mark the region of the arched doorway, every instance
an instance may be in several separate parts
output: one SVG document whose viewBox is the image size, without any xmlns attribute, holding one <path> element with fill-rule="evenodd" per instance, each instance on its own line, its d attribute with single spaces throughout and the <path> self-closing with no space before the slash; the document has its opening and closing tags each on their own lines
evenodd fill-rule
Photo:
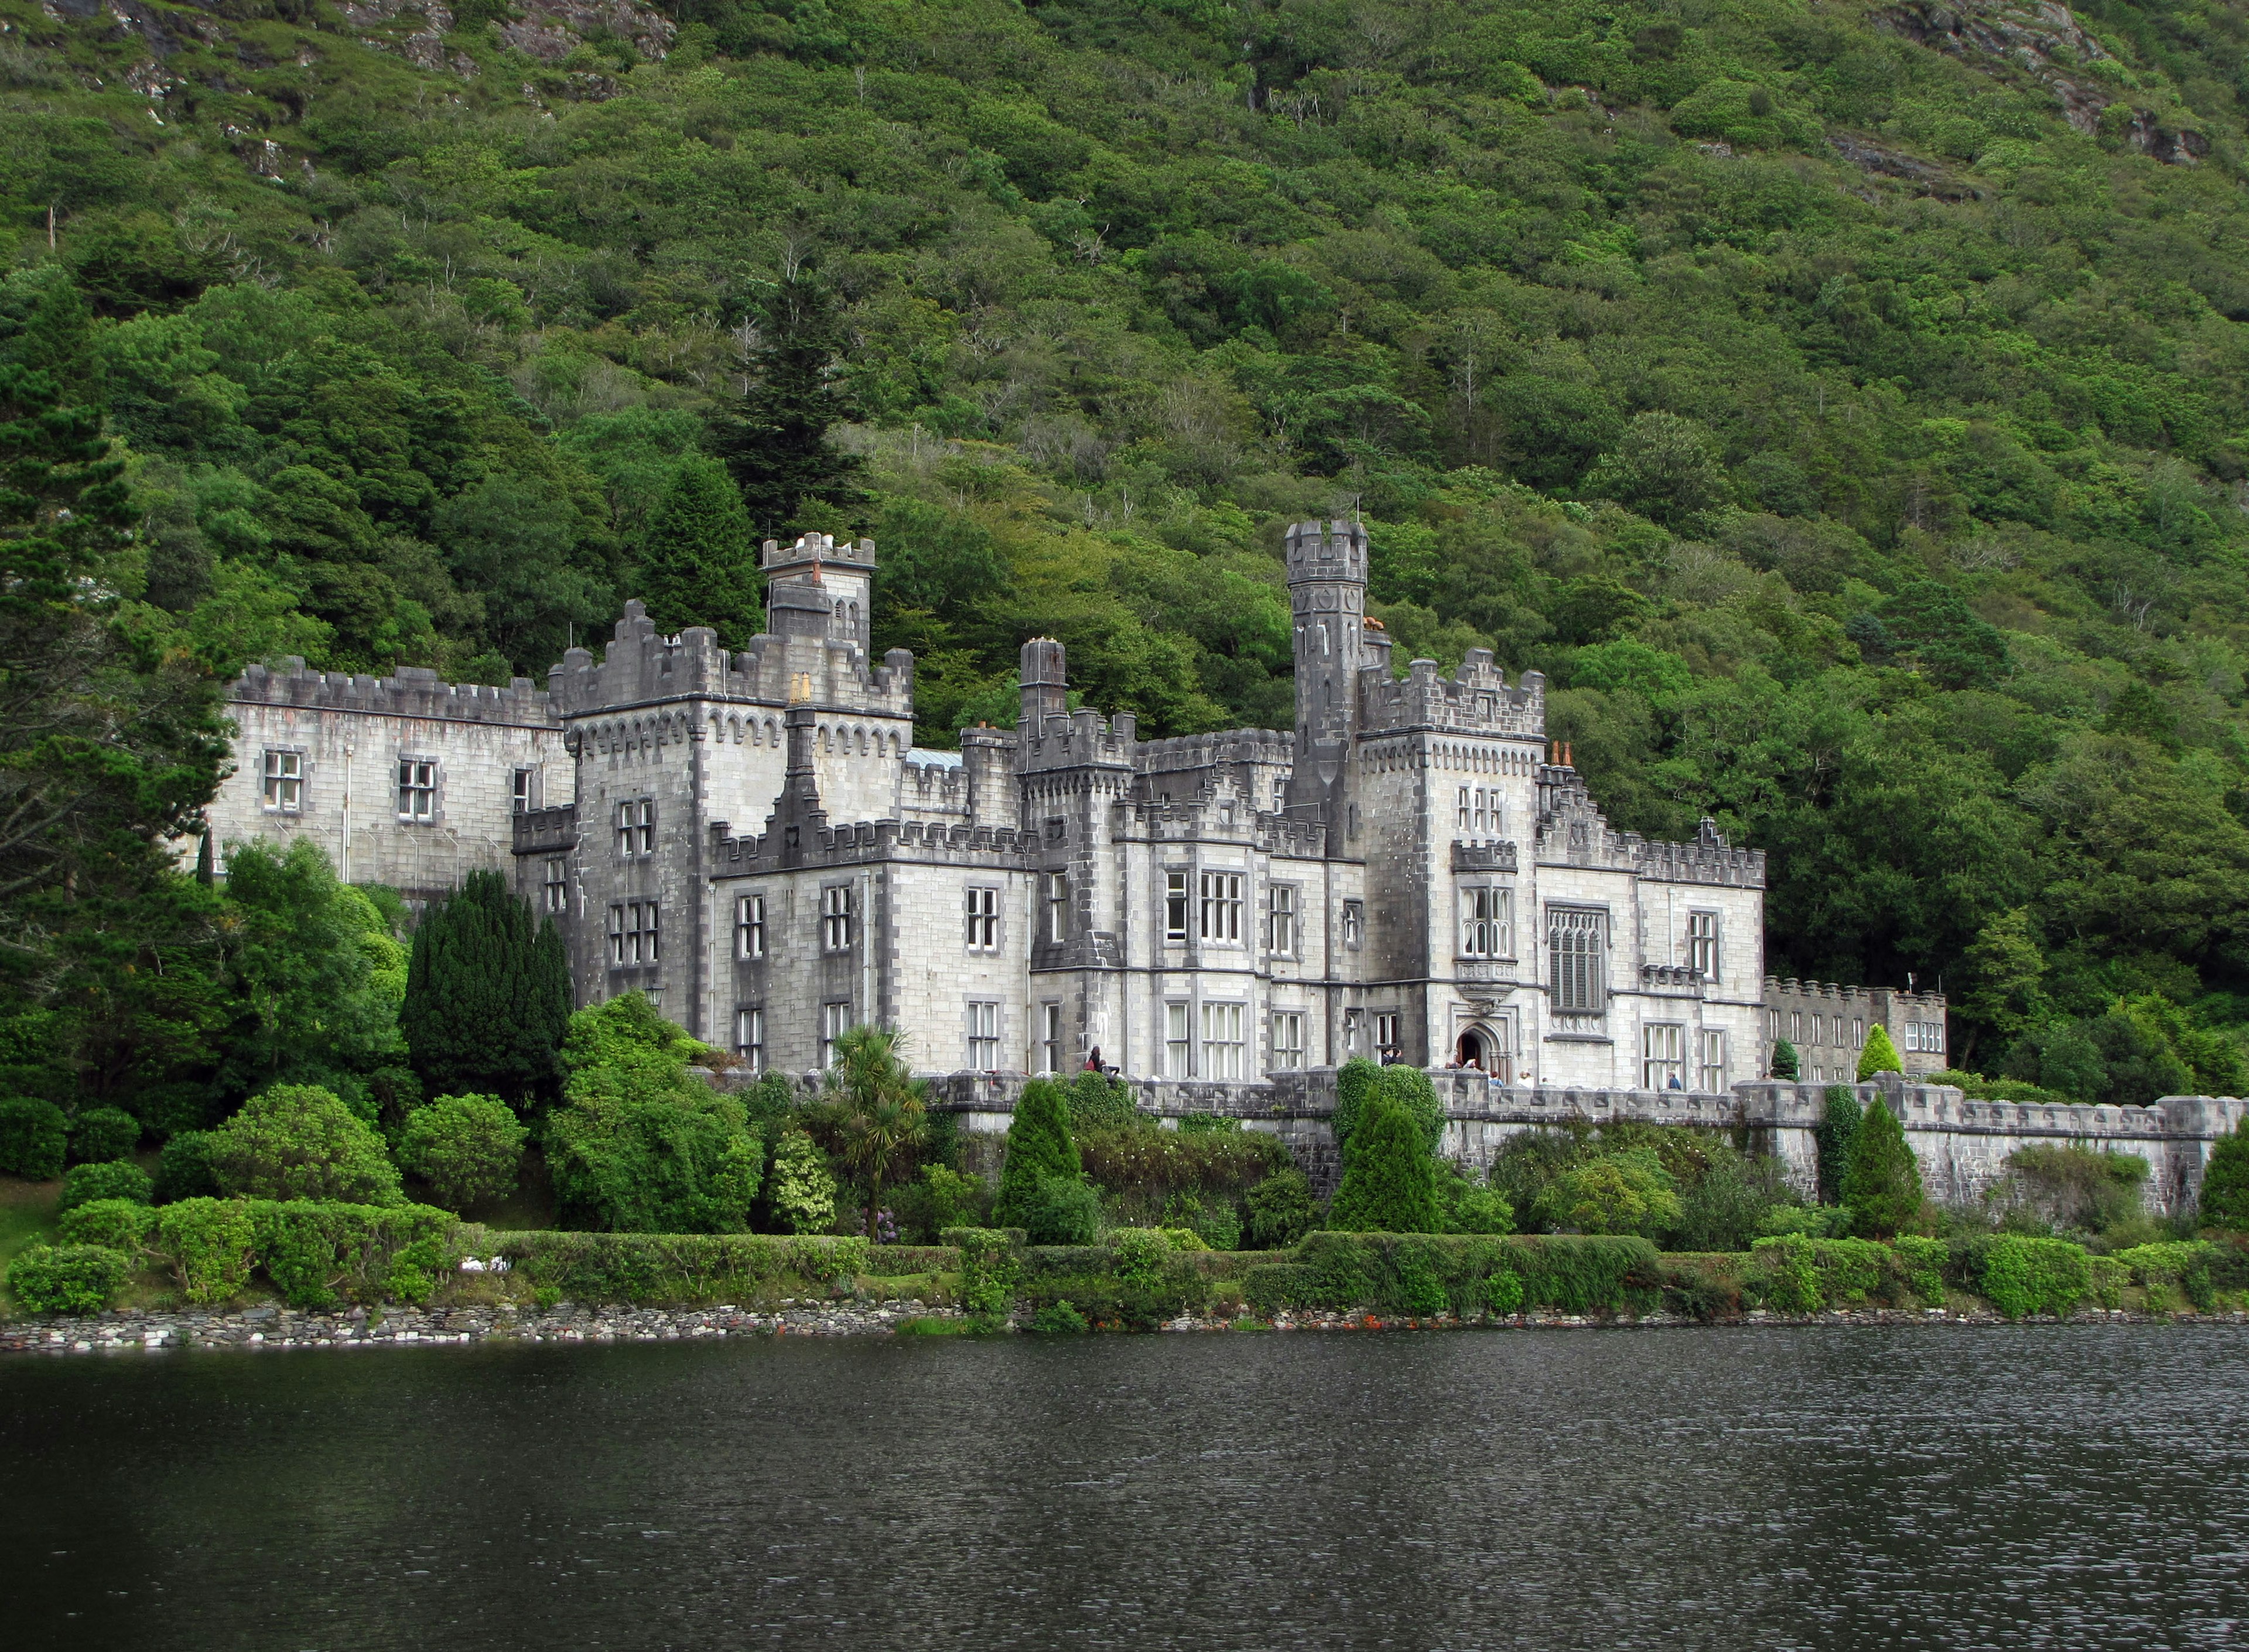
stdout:
<svg viewBox="0 0 2249 1652">
<path fill-rule="evenodd" d="M 1455 1064 L 1462 1068 L 1475 1068 L 1489 1073 L 1498 1073 L 1496 1063 L 1496 1047 L 1490 1035 L 1483 1029 L 1472 1027 L 1462 1031 L 1456 1044 Z"/>
</svg>

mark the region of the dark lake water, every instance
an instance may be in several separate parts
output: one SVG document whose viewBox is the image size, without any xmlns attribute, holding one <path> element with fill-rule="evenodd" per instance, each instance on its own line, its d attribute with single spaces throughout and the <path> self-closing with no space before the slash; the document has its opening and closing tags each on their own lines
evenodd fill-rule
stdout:
<svg viewBox="0 0 2249 1652">
<path fill-rule="evenodd" d="M 0 1361 L 0 1641 L 10 1648 L 836 1647 L 905 1648 L 2133 1648 L 2239 1645 L 2249 1640 L 2249 1332 L 2125 1326 L 1328 1335 L 811 1342 L 39 1359 Z"/>
</svg>

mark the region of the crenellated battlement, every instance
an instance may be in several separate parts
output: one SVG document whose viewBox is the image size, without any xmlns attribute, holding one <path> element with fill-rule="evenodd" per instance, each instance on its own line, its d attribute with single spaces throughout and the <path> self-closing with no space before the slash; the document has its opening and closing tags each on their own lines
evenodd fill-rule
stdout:
<svg viewBox="0 0 2249 1652">
<path fill-rule="evenodd" d="M 1106 720 L 1090 709 L 1067 713 L 1053 713 L 1021 724 L 1018 765 L 1023 774 L 1088 766 L 1132 767 L 1138 746 L 1136 716 L 1124 711 Z"/>
<path fill-rule="evenodd" d="M 253 663 L 228 687 L 227 699 L 230 703 L 295 707 L 371 715 L 540 727 L 557 726 L 560 719 L 550 694 L 528 678 L 514 678 L 506 688 L 471 684 L 448 684 L 429 668 L 402 666 L 388 678 L 309 671 L 300 657 L 289 657 L 278 670 Z"/>
<path fill-rule="evenodd" d="M 673 637 L 660 632 L 637 600 L 627 602 L 610 644 L 598 662 L 589 649 L 573 648 L 549 673 L 549 693 L 561 717 L 595 717 L 683 698 L 724 699 L 774 706 L 807 701 L 826 711 L 907 719 L 912 716 L 912 656 L 908 650 L 891 650 L 880 666 L 870 666 L 857 644 L 840 637 L 760 635 L 738 653 L 720 647 L 713 630 L 693 626 Z"/>
<path fill-rule="evenodd" d="M 1419 658 L 1411 663 L 1408 677 L 1401 681 L 1390 676 L 1386 662 L 1361 670 L 1358 681 L 1361 706 L 1359 736 L 1363 740 L 1420 728 L 1516 738 L 1544 739 L 1545 679 L 1542 672 L 1528 671 L 1511 687 L 1487 649 L 1468 651 L 1459 672 L 1446 678 L 1434 661 Z"/>
<path fill-rule="evenodd" d="M 814 830 L 796 864 L 802 866 L 856 864 L 900 858 L 951 863 L 994 870 L 1026 871 L 1038 864 L 1042 844 L 1037 833 L 1010 828 L 952 823 L 886 819 L 848 823 Z M 724 823 L 712 823 L 712 873 L 722 877 L 780 870 L 781 849 L 771 832 L 739 836 L 727 835 Z"/>
</svg>

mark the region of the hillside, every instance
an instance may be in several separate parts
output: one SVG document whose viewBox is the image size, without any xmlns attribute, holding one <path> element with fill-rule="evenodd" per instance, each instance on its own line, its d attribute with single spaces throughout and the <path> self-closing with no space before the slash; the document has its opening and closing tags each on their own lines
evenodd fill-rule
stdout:
<svg viewBox="0 0 2249 1652">
<path fill-rule="evenodd" d="M 44 1028 L 87 895 L 24 906 L 191 814 L 210 727 L 196 689 L 258 654 L 361 671 L 423 663 L 480 681 L 533 673 L 641 593 L 664 621 L 747 634 L 757 594 L 730 570 L 754 539 L 808 528 L 872 533 L 884 560 L 877 644 L 917 650 L 927 741 L 1007 707 L 1021 638 L 1060 636 L 1090 704 L 1136 710 L 1152 733 L 1289 721 L 1289 630 L 1276 549 L 1286 520 L 1356 510 L 1371 524 L 1378 609 L 1409 657 L 1482 647 L 1554 679 L 1553 724 L 1620 825 L 1685 836 L 1701 816 L 1773 854 L 1772 969 L 1948 986 L 1964 1062 L 2090 1097 L 2222 1081 L 2249 1007 L 2249 211 L 2244 198 L 2246 11 L 2239 4 L 1491 3 L 685 1 L 664 14 L 622 0 L 0 0 L 0 205 L 14 255 L 0 291 L 0 355 L 107 415 L 133 495 L 75 567 L 134 642 L 95 696 L 162 739 L 93 740 L 111 811 L 53 853 L 12 838 L 18 1006 Z M 49 761 L 32 716 L 7 736 L 19 776 Z M 158 900 L 144 864 L 118 900 Z"/>
</svg>

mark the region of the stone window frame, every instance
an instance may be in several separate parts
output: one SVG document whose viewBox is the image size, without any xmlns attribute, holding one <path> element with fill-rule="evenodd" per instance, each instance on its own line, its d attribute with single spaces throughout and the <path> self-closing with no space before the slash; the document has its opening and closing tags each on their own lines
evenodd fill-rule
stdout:
<svg viewBox="0 0 2249 1652">
<path fill-rule="evenodd" d="M 1456 885 L 1457 925 L 1456 936 L 1457 957 L 1479 960 L 1511 960 L 1517 957 L 1514 885 L 1503 880 L 1478 880 Z M 1496 898 L 1488 904 L 1496 909 L 1479 915 L 1472 909 L 1479 896 Z"/>
<path fill-rule="evenodd" d="M 828 955 L 848 953 L 852 950 L 858 933 L 851 882 L 843 880 L 822 885 L 819 924 L 820 951 Z"/>
<path fill-rule="evenodd" d="M 1308 1012 L 1300 1007 L 1276 1007 L 1268 1013 L 1268 1043 L 1273 1070 L 1296 1071 L 1304 1070 L 1308 1050 Z M 1283 1022 L 1292 1023 L 1295 1036 L 1293 1043 L 1283 1043 Z"/>
<path fill-rule="evenodd" d="M 567 857 L 556 855 L 542 857 L 541 879 L 542 911 L 549 914 L 567 913 L 568 907 L 568 879 Z"/>
<path fill-rule="evenodd" d="M 1063 1006 L 1060 1000 L 1045 1000 L 1039 1004 L 1040 1035 L 1039 1048 L 1047 1064 L 1042 1070 L 1044 1074 L 1056 1075 L 1063 1072 L 1064 1035 Z"/>
<path fill-rule="evenodd" d="M 1548 956 L 1548 991 L 1556 1015 L 1593 1016 L 1606 1015 L 1611 995 L 1608 976 L 1612 916 L 1606 905 L 1549 902 L 1544 912 L 1545 947 Z M 1583 967 L 1565 960 L 1585 960 Z"/>
<path fill-rule="evenodd" d="M 614 809 L 616 854 L 622 859 L 639 859 L 655 854 L 655 838 L 657 818 L 656 800 L 650 795 L 618 800 Z"/>
<path fill-rule="evenodd" d="M 1345 950 L 1357 951 L 1364 946 L 1365 930 L 1365 905 L 1363 898 L 1347 898 L 1341 901 L 1339 932 L 1341 944 Z"/>
<path fill-rule="evenodd" d="M 1689 1056 L 1687 1024 L 1682 1022 L 1653 1021 L 1643 1022 L 1641 1029 L 1641 1090 L 1657 1091 L 1671 1088 L 1667 1080 L 1676 1078 L 1682 1090 L 1687 1087 Z"/>
<path fill-rule="evenodd" d="M 1303 884 L 1295 880 L 1269 881 L 1265 887 L 1265 919 L 1267 949 L 1269 958 L 1295 961 L 1302 959 L 1305 939 Z M 1289 935 L 1284 945 L 1282 937 L 1284 917 Z M 1284 897 L 1288 904 L 1285 912 L 1281 904 Z"/>
<path fill-rule="evenodd" d="M 734 934 L 734 955 L 736 961 L 752 961 L 766 958 L 768 949 L 767 896 L 764 891 L 737 894 L 735 900 Z"/>
<path fill-rule="evenodd" d="M 1702 970 L 1704 981 L 1715 984 L 1722 981 L 1723 944 L 1724 930 L 1722 912 L 1715 907 L 1690 907 L 1687 914 L 1686 960 L 1690 968 Z M 1698 931 L 1697 925 L 1707 925 L 1706 929 Z M 1702 961 L 1707 956 L 1707 969 Z"/>
<path fill-rule="evenodd" d="M 858 1024 L 853 1018 L 853 1006 L 849 999 L 823 1001 L 821 1007 L 820 1043 L 819 1050 L 821 1070 L 830 1070 L 834 1065 L 834 1044 L 838 1036 Z"/>
<path fill-rule="evenodd" d="M 1241 1082 L 1247 1075 L 1248 1065 L 1248 1005 L 1245 1000 L 1206 998 L 1200 1001 L 1196 1024 L 1201 1077 L 1228 1082 Z M 1212 1071 L 1214 1067 L 1229 1070 Z"/>
<path fill-rule="evenodd" d="M 762 1073 L 767 1068 L 765 1007 L 760 1003 L 739 1005 L 736 1010 L 734 1053 L 752 1074 Z"/>
<path fill-rule="evenodd" d="M 1043 938 L 1048 944 L 1058 944 L 1069 940 L 1071 928 L 1070 906 L 1072 896 L 1070 876 L 1067 870 L 1042 871 L 1041 894 L 1044 914 L 1042 927 Z"/>
<path fill-rule="evenodd" d="M 612 970 L 645 967 L 661 962 L 661 901 L 652 898 L 629 898 L 609 904 L 608 932 L 609 966 Z"/>
<path fill-rule="evenodd" d="M 1199 867 L 1196 880 L 1196 936 L 1203 945 L 1231 947 L 1244 945 L 1242 918 L 1251 875 L 1242 868 L 1226 866 Z"/>
<path fill-rule="evenodd" d="M 1002 1000 L 988 996 L 973 996 L 964 1000 L 964 1032 L 966 1070 L 988 1073 L 1002 1070 L 1006 1044 L 1006 1019 Z"/>
<path fill-rule="evenodd" d="M 1192 882 L 1193 872 L 1193 865 L 1165 866 L 1164 918 L 1164 940 L 1167 944 L 1185 945 L 1192 939 Z"/>
<path fill-rule="evenodd" d="M 263 813 L 302 818 L 308 811 L 310 783 L 313 766 L 308 747 L 303 745 L 280 744 L 264 747 L 260 773 L 260 807 Z M 296 801 L 286 805 L 277 801 L 276 785 L 278 781 L 294 782 Z M 275 759 L 292 756 L 296 761 L 296 772 L 292 776 L 277 774 Z"/>
<path fill-rule="evenodd" d="M 971 883 L 964 887 L 964 950 L 971 954 L 987 955 L 1002 952 L 1005 940 L 1003 917 L 1006 904 L 1001 885 L 987 883 Z"/>
<path fill-rule="evenodd" d="M 1372 1036 L 1375 1059 L 1379 1064 L 1393 1064 L 1403 1059 L 1403 1015 L 1401 1011 L 1377 1009 L 1371 1015 Z"/>
<path fill-rule="evenodd" d="M 1165 1077 L 1177 1080 L 1195 1077 L 1194 1015 L 1191 1001 L 1186 996 L 1165 999 Z"/>
<path fill-rule="evenodd" d="M 394 766 L 394 816 L 398 824 L 417 827 L 435 827 L 444 823 L 444 762 L 437 756 L 408 750 L 398 751 Z M 409 792 L 428 799 L 428 813 L 414 813 L 398 806 L 405 802 Z M 426 767 L 426 778 L 411 771 Z"/>
<path fill-rule="evenodd" d="M 535 811 L 539 807 L 539 782 L 540 772 L 537 765 L 517 763 L 511 768 L 510 812 L 512 818 Z"/>
<path fill-rule="evenodd" d="M 1729 1051 L 1726 1030 L 1722 1028 L 1699 1027 L 1695 1029 L 1693 1045 L 1696 1087 L 1703 1093 L 1723 1094 L 1727 1088 L 1726 1079 L 1729 1064 Z"/>
</svg>

